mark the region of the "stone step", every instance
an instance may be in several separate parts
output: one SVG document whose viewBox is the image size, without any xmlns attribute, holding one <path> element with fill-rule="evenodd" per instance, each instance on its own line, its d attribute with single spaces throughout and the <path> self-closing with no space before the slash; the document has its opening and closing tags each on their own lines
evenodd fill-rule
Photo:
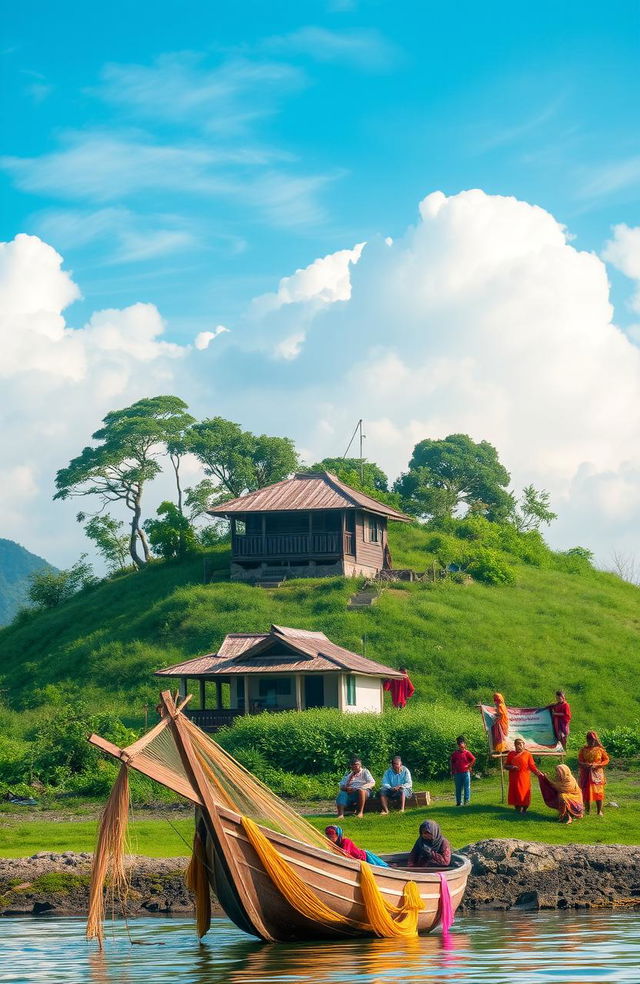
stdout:
<svg viewBox="0 0 640 984">
<path fill-rule="evenodd" d="M 279 588 L 284 582 L 281 580 L 272 580 L 262 579 L 255 582 L 255 586 L 265 589 L 272 589 Z"/>
<path fill-rule="evenodd" d="M 354 608 L 369 607 L 377 602 L 378 598 L 377 592 L 358 592 L 351 597 L 348 603 L 348 608 Z"/>
</svg>

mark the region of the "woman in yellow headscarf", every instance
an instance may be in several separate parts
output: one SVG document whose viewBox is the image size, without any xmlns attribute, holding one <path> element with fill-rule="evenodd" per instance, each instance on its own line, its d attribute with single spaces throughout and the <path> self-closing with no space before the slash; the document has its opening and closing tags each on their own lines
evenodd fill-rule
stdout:
<svg viewBox="0 0 640 984">
<path fill-rule="evenodd" d="M 595 731 L 589 731 L 586 736 L 586 744 L 580 749 L 578 757 L 579 767 L 579 783 L 582 791 L 585 808 L 585 812 L 589 814 L 591 802 L 595 802 L 598 817 L 603 815 L 603 805 L 606 780 L 603 767 L 609 764 L 610 759 Z"/>
<path fill-rule="evenodd" d="M 561 764 L 556 767 L 554 777 L 550 778 L 542 773 L 539 777 L 539 782 L 544 801 L 547 806 L 558 811 L 558 820 L 563 821 L 568 824 L 572 823 L 573 818 L 581 818 L 584 814 L 584 807 L 582 793 L 578 784 L 567 765 Z"/>
<path fill-rule="evenodd" d="M 507 740 L 509 724 L 509 719 L 504 697 L 501 693 L 496 692 L 493 696 L 495 707 L 495 714 L 493 723 L 491 727 L 491 731 L 493 751 L 499 753 L 507 752 Z"/>
</svg>

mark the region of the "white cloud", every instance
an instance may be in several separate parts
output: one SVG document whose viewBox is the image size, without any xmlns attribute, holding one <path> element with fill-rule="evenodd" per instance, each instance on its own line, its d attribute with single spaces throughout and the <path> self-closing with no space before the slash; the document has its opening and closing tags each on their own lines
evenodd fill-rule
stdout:
<svg viewBox="0 0 640 984">
<path fill-rule="evenodd" d="M 341 453 L 358 417 L 365 418 L 366 452 L 394 477 L 405 466 L 415 442 L 460 431 L 495 443 L 517 489 L 530 482 L 549 490 L 560 517 L 549 535 L 562 548 L 578 543 L 596 550 L 601 563 L 608 564 L 614 551 L 640 556 L 640 349 L 614 325 L 605 265 L 596 255 L 578 250 L 565 229 L 545 210 L 511 198 L 491 196 L 476 190 L 449 197 L 437 192 L 421 202 L 418 222 L 388 245 L 382 235 L 362 245 L 322 257 L 281 280 L 273 294 L 255 300 L 224 346 L 209 345 L 219 328 L 202 331 L 185 349 L 170 342 L 161 316 L 151 304 L 95 313 L 83 328 L 70 330 L 62 311 L 79 293 L 54 250 L 34 237 L 21 237 L 0 252 L 3 351 L 14 353 L 5 380 L 3 432 L 9 436 L 3 469 L 25 469 L 38 489 L 17 519 L 14 505 L 6 509 L 13 525 L 4 532 L 57 563 L 71 561 L 81 550 L 72 522 L 73 507 L 49 504 L 54 471 L 79 451 L 106 410 L 159 391 L 187 394 L 193 415 L 221 414 L 253 430 L 292 436 L 313 460 Z M 616 260 L 633 273 L 633 237 L 615 232 Z"/>
<path fill-rule="evenodd" d="M 320 62 L 335 62 L 350 65 L 365 71 L 385 71 L 398 61 L 399 53 L 398 48 L 377 31 L 372 29 L 359 29 L 338 31 L 316 26 L 306 26 L 286 35 L 269 38 L 263 43 L 266 48 L 277 52 L 305 56 Z"/>
<path fill-rule="evenodd" d="M 223 325 L 219 325 L 212 331 L 203 331 L 197 334 L 194 343 L 196 349 L 201 350 L 206 350 L 211 342 L 221 334 L 229 332 L 229 329 Z"/>
<path fill-rule="evenodd" d="M 224 134 L 244 132 L 249 124 L 276 111 L 283 96 L 305 85 L 305 77 L 300 69 L 285 63 L 238 57 L 231 58 L 212 68 L 207 66 L 202 56 L 194 53 L 174 53 L 161 56 L 151 65 L 109 63 L 102 71 L 102 86 L 97 93 L 105 100 L 117 106 L 119 111 L 144 118 L 195 124 L 208 130 Z"/>
<path fill-rule="evenodd" d="M 631 228 L 624 224 L 620 224 L 613 227 L 613 238 L 605 244 L 602 257 L 629 278 L 637 281 L 635 294 L 631 306 L 636 311 L 640 311 L 640 227 Z"/>
</svg>

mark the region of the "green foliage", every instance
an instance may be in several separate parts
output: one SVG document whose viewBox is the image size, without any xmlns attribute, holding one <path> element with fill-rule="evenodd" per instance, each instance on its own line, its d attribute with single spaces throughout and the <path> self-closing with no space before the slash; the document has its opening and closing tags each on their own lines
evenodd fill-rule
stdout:
<svg viewBox="0 0 640 984">
<path fill-rule="evenodd" d="M 453 434 L 442 440 L 425 439 L 415 446 L 408 471 L 399 477 L 393 489 L 400 494 L 407 510 L 417 516 L 438 518 L 451 515 L 461 506 L 466 506 L 469 512 L 482 514 L 493 521 L 503 520 L 513 510 L 513 497 L 505 490 L 511 477 L 499 460 L 496 449 L 486 441 L 476 443 L 466 434 Z"/>
<path fill-rule="evenodd" d="M 144 524 L 144 528 L 148 535 L 150 544 L 154 553 L 166 560 L 184 557 L 187 554 L 196 550 L 198 546 L 198 540 L 195 532 L 187 516 L 183 515 L 172 502 L 163 501 L 157 510 L 157 515 L 163 518 L 147 520 Z"/>
<path fill-rule="evenodd" d="M 514 584 L 516 579 L 514 571 L 501 557 L 497 552 L 489 549 L 480 549 L 475 556 L 466 566 L 466 572 L 478 580 L 495 585 L 505 585 Z"/>
<path fill-rule="evenodd" d="M 87 447 L 56 475 L 56 492 L 54 499 L 66 499 L 73 496 L 96 496 L 103 509 L 108 503 L 119 502 L 132 512 L 129 550 L 134 564 L 140 568 L 143 563 L 137 551 L 138 543 L 142 544 L 145 562 L 150 560 L 148 546 L 141 525 L 141 503 L 145 485 L 159 474 L 161 469 L 157 459 L 168 443 L 178 438 L 193 420 L 186 412 L 188 406 L 176 396 L 159 396 L 143 399 L 126 408 L 108 413 L 103 420 L 104 426 L 92 434 L 92 440 L 101 442 L 97 447 Z"/>
<path fill-rule="evenodd" d="M 628 760 L 638 758 L 640 754 L 640 721 L 636 720 L 632 725 L 603 729 L 600 734 L 601 740 L 610 757 Z"/>
<path fill-rule="evenodd" d="M 520 532 L 539 530 L 541 525 L 548 525 L 557 518 L 557 514 L 550 509 L 550 494 L 544 490 L 536 490 L 533 485 L 528 485 L 523 490 L 521 499 L 514 505 L 510 518 L 516 528 Z"/>
<path fill-rule="evenodd" d="M 299 459 L 294 444 L 290 439 L 263 435 L 257 436 L 244 430 L 237 424 L 220 417 L 214 417 L 195 424 L 187 433 L 189 449 L 203 464 L 206 475 L 215 478 L 223 491 L 234 497 L 279 481 L 289 476 L 299 467 Z"/>
<path fill-rule="evenodd" d="M 389 491 L 388 484 L 388 478 L 384 471 L 374 462 L 370 462 L 365 459 L 361 462 L 359 458 L 333 458 L 329 457 L 303 470 L 311 472 L 328 471 L 350 486 L 364 490 L 387 493 Z"/>
<path fill-rule="evenodd" d="M 78 591 L 95 583 L 91 565 L 86 562 L 86 554 L 82 554 L 79 560 L 68 570 L 58 571 L 48 568 L 35 571 L 31 576 L 28 592 L 29 599 L 36 608 L 45 609 L 55 608 L 70 600 Z"/>
<path fill-rule="evenodd" d="M 108 569 L 111 573 L 125 569 L 130 559 L 128 548 L 129 536 L 124 530 L 125 526 L 124 522 L 107 514 L 92 517 L 86 524 L 85 531 L 88 538 L 93 542 L 99 553 L 105 561 Z M 85 517 L 83 513 L 78 513 L 78 520 L 83 521 Z"/>
<path fill-rule="evenodd" d="M 327 709 L 271 715 L 267 713 L 238 719 L 233 726 L 218 734 L 217 740 L 247 767 L 257 772 L 264 781 L 270 767 L 293 776 L 331 774 L 336 778 L 345 773 L 352 755 L 358 755 L 379 781 L 392 756 L 399 753 L 412 771 L 427 779 L 447 776 L 449 769 L 449 757 L 455 748 L 455 739 L 462 731 L 466 735 L 469 747 L 482 763 L 485 757 L 486 741 L 479 715 L 466 709 L 455 709 L 435 704 L 384 714 L 344 714 L 336 710 Z"/>
</svg>

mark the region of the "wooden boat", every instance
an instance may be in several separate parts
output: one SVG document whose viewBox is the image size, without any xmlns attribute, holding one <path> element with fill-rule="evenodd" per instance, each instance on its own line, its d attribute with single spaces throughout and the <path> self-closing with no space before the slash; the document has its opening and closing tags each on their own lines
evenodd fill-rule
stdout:
<svg viewBox="0 0 640 984">
<path fill-rule="evenodd" d="M 262 825 L 257 828 L 289 872 L 311 891 L 321 907 L 331 910 L 337 918 L 328 922 L 302 910 L 294 896 L 287 898 L 251 834 L 242 815 L 222 803 L 191 740 L 195 726 L 181 714 L 185 701 L 178 707 L 168 692 L 162 695 L 164 717 L 158 726 L 128 749 L 122 749 L 93 734 L 89 740 L 97 747 L 191 800 L 196 808 L 196 828 L 204 853 L 205 866 L 211 887 L 225 913 L 240 929 L 265 941 L 282 942 L 322 939 L 344 939 L 377 935 L 369 925 L 366 900 L 363 896 L 361 863 L 328 848 L 323 849 Z M 465 856 L 453 854 L 451 865 L 445 869 L 406 869 L 407 853 L 384 856 L 393 867 L 370 867 L 377 888 L 387 906 L 399 907 L 409 882 L 415 883 L 424 908 L 417 913 L 417 933 L 427 933 L 439 924 L 445 880 L 454 913 L 461 902 L 470 870 L 470 862 Z M 150 742 L 165 728 L 170 728 L 184 771 L 169 762 L 163 764 L 149 753 Z"/>
</svg>

